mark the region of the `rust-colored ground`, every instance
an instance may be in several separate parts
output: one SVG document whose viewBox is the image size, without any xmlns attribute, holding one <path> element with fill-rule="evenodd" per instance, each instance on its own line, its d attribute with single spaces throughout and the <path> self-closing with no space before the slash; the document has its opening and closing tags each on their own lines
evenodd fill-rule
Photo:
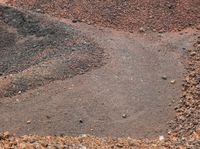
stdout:
<svg viewBox="0 0 200 149">
<path fill-rule="evenodd" d="M 89 0 L 50 0 L 8 0 L 8 3 L 12 5 L 17 7 L 24 8 L 42 13 L 46 13 L 58 17 L 73 19 L 76 21 L 80 21 L 85 22 L 89 24 L 97 24 L 101 26 L 108 27 L 125 30 L 131 32 L 135 30 L 143 29 L 140 30 L 147 30 L 163 32 L 166 31 L 179 30 L 183 29 L 187 27 L 191 27 L 200 22 L 199 9 L 200 11 L 200 1 L 198 0 L 141 0 L 108 0 L 104 1 L 98 0 L 93 1 Z"/>
<path fill-rule="evenodd" d="M 0 92 L 1 98 L 0 107 L 0 132 L 7 131 L 26 136 L 16 137 L 6 132 L 0 135 L 0 148 L 78 148 L 82 149 L 89 148 L 139 148 L 154 149 L 170 148 L 174 149 L 200 148 L 200 105 L 199 100 L 200 96 L 199 83 L 200 38 L 199 13 L 200 5 L 198 0 L 173 0 L 167 1 L 161 0 L 149 1 L 145 0 L 137 1 L 128 0 L 124 1 L 95 1 L 77 0 L 73 1 L 21 0 L 8 0 L 7 4 L 23 9 L 20 10 L 9 7 L 0 6 L 0 69 Z M 50 16 L 39 14 L 33 12 L 50 14 Z M 82 134 L 89 134 L 94 136 L 80 135 Z M 23 10 L 25 9 L 32 10 L 29 12 Z M 72 20 L 61 19 L 66 17 Z M 25 134 L 37 134 L 27 136 Z M 71 137 L 65 135 L 76 135 Z M 1 0 L 0 3 L 6 3 Z M 43 137 L 37 135 L 45 135 Z"/>
</svg>

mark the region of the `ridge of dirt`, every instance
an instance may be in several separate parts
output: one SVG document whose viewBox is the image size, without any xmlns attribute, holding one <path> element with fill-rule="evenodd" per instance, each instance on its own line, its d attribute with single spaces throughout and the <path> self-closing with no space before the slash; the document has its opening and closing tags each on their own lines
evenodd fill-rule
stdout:
<svg viewBox="0 0 200 149">
<path fill-rule="evenodd" d="M 46 13 L 54 16 L 72 19 L 75 22 L 83 22 L 94 25 L 95 24 L 106 27 L 111 27 L 116 29 L 120 29 L 131 32 L 137 30 L 144 31 L 148 30 L 152 31 L 163 32 L 177 30 L 181 30 L 185 28 L 197 25 L 200 21 L 200 16 L 199 12 L 200 8 L 200 0 L 151 0 L 153 1 L 145 0 L 134 1 L 132 0 L 115 0 L 103 1 L 97 0 L 93 1 L 87 0 L 78 0 L 74 1 L 68 0 L 30 0 L 8 0 L 7 4 L 18 7 L 42 13 Z"/>
<path fill-rule="evenodd" d="M 78 74 L 84 74 L 85 72 L 103 65 L 103 49 L 99 48 L 91 39 L 87 39 L 83 34 L 73 29 L 72 26 L 67 26 L 63 23 L 60 23 L 54 20 L 48 21 L 47 18 L 36 16 L 38 15 L 23 12 L 13 8 L 4 6 L 0 6 L 0 58 L 1 56 L 0 63 L 0 97 L 6 96 L 6 97 L 15 95 L 26 91 L 46 84 L 55 80 L 61 80 L 67 78 L 71 78 Z"/>
</svg>

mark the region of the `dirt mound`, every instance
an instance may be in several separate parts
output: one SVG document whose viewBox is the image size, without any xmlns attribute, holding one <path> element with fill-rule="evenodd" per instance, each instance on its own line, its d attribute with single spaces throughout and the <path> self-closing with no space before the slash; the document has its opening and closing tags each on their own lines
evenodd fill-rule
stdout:
<svg viewBox="0 0 200 149">
<path fill-rule="evenodd" d="M 97 1 L 79 0 L 75 1 L 67 0 L 42 0 L 29 0 L 31 1 L 23 0 L 9 0 L 9 4 L 19 7 L 21 7 L 39 12 L 50 14 L 54 16 L 75 19 L 74 22 L 78 21 L 82 21 L 91 24 L 96 24 L 104 26 L 109 27 L 130 31 L 137 30 L 141 28 L 141 31 L 146 30 L 150 30 L 162 32 L 166 31 L 179 30 L 187 27 L 192 26 L 200 22 L 199 14 L 200 6 L 200 0 L 171 0 L 167 1 L 163 0 L 155 0 L 151 1 L 145 0 L 136 1 L 130 0 L 121 0 Z"/>
<path fill-rule="evenodd" d="M 49 18 L 40 17 L 29 13 L 25 13 L 9 7 L 0 6 L 0 55 L 0 72 L 2 76 L 0 79 L 1 84 L 0 87 L 1 91 L 0 96 L 8 96 L 16 94 L 18 92 L 23 92 L 28 89 L 45 84 L 50 81 L 72 77 L 78 74 L 82 74 L 87 71 L 93 68 L 101 65 L 102 55 L 103 51 L 78 31 L 74 30 L 71 26 L 68 26 L 55 20 L 49 20 Z"/>
</svg>

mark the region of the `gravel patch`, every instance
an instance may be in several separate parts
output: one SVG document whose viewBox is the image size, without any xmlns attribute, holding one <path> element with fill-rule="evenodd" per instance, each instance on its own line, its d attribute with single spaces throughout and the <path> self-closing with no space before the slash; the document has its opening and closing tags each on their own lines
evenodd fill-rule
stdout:
<svg viewBox="0 0 200 149">
<path fill-rule="evenodd" d="M 1 76 L 0 81 L 5 83 L 1 83 L 0 88 L 2 89 L 0 96 L 11 96 L 15 95 L 19 92 L 25 92 L 26 90 L 35 88 L 55 80 L 70 78 L 78 74 L 82 74 L 94 68 L 100 67 L 104 63 L 102 62 L 103 56 L 103 50 L 96 45 L 92 40 L 86 38 L 84 35 L 72 28 L 72 26 L 61 23 L 59 21 L 46 18 L 37 16 L 36 14 L 26 13 L 10 7 L 0 6 L 0 52 L 0 70 Z M 30 74 L 31 72 L 35 75 L 34 76 Z"/>
</svg>

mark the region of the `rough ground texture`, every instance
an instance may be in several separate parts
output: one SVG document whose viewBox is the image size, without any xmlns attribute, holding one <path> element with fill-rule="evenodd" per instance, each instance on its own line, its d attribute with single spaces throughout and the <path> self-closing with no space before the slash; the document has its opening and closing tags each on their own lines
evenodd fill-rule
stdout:
<svg viewBox="0 0 200 149">
<path fill-rule="evenodd" d="M 130 138 L 96 138 L 98 137 L 84 135 L 76 137 L 58 136 L 48 136 L 44 137 L 36 136 L 25 136 L 19 137 L 13 136 L 6 132 L 0 135 L 0 146 L 3 148 L 18 148 L 22 149 L 31 148 L 63 148 L 61 149 L 70 148 L 74 149 L 79 148 L 92 148 L 90 149 L 97 148 L 103 149 L 105 148 L 109 149 L 111 148 L 144 149 L 175 149 L 173 148 L 180 149 L 198 149 L 200 146 L 200 135 L 199 120 L 197 125 L 194 122 L 199 119 L 199 96 L 198 91 L 199 93 L 197 78 L 199 74 L 199 52 L 200 42 L 198 41 L 194 44 L 194 48 L 186 51 L 193 57 L 189 57 L 193 60 L 190 62 L 190 58 L 187 64 L 188 68 L 188 71 L 186 75 L 185 82 L 183 85 L 184 93 L 183 97 L 179 105 L 176 109 L 178 112 L 176 126 L 183 125 L 187 127 L 179 127 L 178 134 L 175 129 L 163 140 L 138 140 Z M 189 109 L 193 111 L 188 113 Z M 188 118 L 187 114 L 190 114 L 189 118 Z M 188 129 L 188 128 L 189 125 L 192 128 Z"/>
<path fill-rule="evenodd" d="M 24 70 L 18 70 L 24 63 L 29 65 L 29 60 L 32 58 L 31 62 L 42 60 L 41 54 L 46 53 L 42 51 L 38 51 L 39 55 L 36 52 L 42 48 L 39 42 L 33 49 L 26 50 L 31 53 L 37 54 L 34 58 L 26 56 L 26 52 L 21 52 L 20 50 L 28 46 L 23 44 L 19 47 L 19 54 L 24 54 L 22 60 L 28 60 L 20 62 L 18 67 L 7 67 L 17 72 L 8 77 L 9 71 L 1 77 L 2 81 L 9 84 L 5 95 L 13 93 L 13 89 L 19 95 L 12 98 L 5 98 L 1 99 L 0 117 L 3 121 L 0 125 L 0 131 L 8 130 L 13 133 L 23 135 L 28 133 L 44 135 L 49 134 L 68 134 L 72 135 L 87 134 L 91 134 L 100 136 L 133 137 L 156 137 L 167 134 L 168 128 L 167 122 L 175 117 L 175 113 L 173 110 L 173 100 L 177 98 L 181 91 L 181 77 L 184 70 L 181 61 L 181 56 L 184 52 L 183 47 L 192 47 L 192 42 L 186 42 L 188 39 L 192 41 L 194 37 L 193 35 L 196 31 L 185 32 L 181 35 L 176 33 L 167 33 L 162 35 L 154 34 L 149 35 L 137 34 L 132 34 L 121 32 L 117 32 L 111 29 L 105 29 L 97 28 L 83 24 L 77 24 L 69 25 L 69 21 L 63 20 L 62 25 L 68 27 L 68 35 L 63 31 L 57 31 L 60 35 L 59 37 L 49 34 L 43 37 L 43 41 L 47 41 L 51 39 L 43 48 L 52 47 L 52 40 L 55 39 L 55 44 L 54 48 L 59 48 L 56 53 L 52 53 L 53 59 L 50 57 L 45 57 L 45 63 L 32 65 Z M 82 51 L 86 54 L 104 49 L 109 58 L 106 65 L 83 75 L 79 75 L 70 79 L 55 82 L 47 84 L 46 80 L 65 78 L 65 72 L 68 72 L 67 65 L 75 61 L 65 61 L 62 63 L 63 55 L 56 55 L 59 53 L 69 51 L 73 48 L 78 51 Z M 62 38 L 68 38 L 74 40 L 70 35 L 76 31 L 86 35 L 102 48 L 97 48 L 82 44 L 78 47 L 76 42 L 70 49 L 70 40 L 64 42 Z M 21 12 L 11 8 L 2 7 L 3 21 L 9 25 L 20 16 Z M 25 91 L 24 87 L 30 87 L 38 85 L 38 82 L 40 86 L 46 84 L 48 85 L 20 94 Z M 92 64 L 96 64 L 94 60 L 101 60 L 101 52 L 95 57 L 88 56 L 86 60 L 92 60 Z M 40 35 L 43 30 L 38 28 L 34 33 L 37 40 Z M 19 31 L 23 33 L 27 30 L 25 21 Z M 85 66 L 87 61 L 81 61 L 78 67 Z M 21 59 L 14 56 L 15 64 Z M 3 57 L 8 58 L 10 53 L 9 49 L 5 51 L 9 55 Z M 176 84 L 171 84 L 170 81 L 176 79 Z M 52 26 L 50 25 L 44 28 L 45 31 Z M 11 14 L 15 14 L 13 18 L 9 20 Z M 83 54 L 77 58 L 85 58 Z M 165 74 L 167 79 L 161 79 Z M 79 40 L 82 36 L 76 36 Z M 32 46 L 32 41 L 28 40 Z M 27 121 L 32 121 L 28 125 Z M 31 27 L 28 31 L 35 28 Z M 64 56 L 69 55 L 66 52 Z M 69 47 L 69 50 L 64 49 Z M 34 19 L 40 18 L 39 16 Z M 12 51 L 17 51 L 18 49 Z"/>
<path fill-rule="evenodd" d="M 183 89 L 183 94 L 179 103 L 179 105 L 175 107 L 176 113 L 177 111 L 177 116 L 173 127 L 171 128 L 179 135 L 188 135 L 192 134 L 195 129 L 200 127 L 200 61 L 199 63 L 200 57 L 200 35 L 194 44 L 194 48 L 190 49 L 188 49 L 190 56 L 188 57 L 187 66 L 186 68 L 188 72 L 185 79 L 184 78 Z"/>
<path fill-rule="evenodd" d="M 200 146 L 200 129 L 199 129 L 195 132 L 193 132 L 190 136 L 179 138 L 173 135 L 169 135 L 165 140 L 138 140 L 130 138 L 109 138 L 111 137 L 104 138 L 100 138 L 93 136 L 83 135 L 75 137 L 63 136 L 46 136 L 44 137 L 31 135 L 18 137 L 11 135 L 7 132 L 4 133 L 0 135 L 1 138 L 0 145 L 1 148 L 10 149 L 10 148 L 25 149 L 55 149 L 90 149 L 122 149 L 120 148 L 127 149 L 190 149 L 198 149 Z"/>
<path fill-rule="evenodd" d="M 75 19 L 75 21 L 81 21 L 85 22 L 89 24 L 96 24 L 104 26 L 109 27 L 131 31 L 140 29 L 141 27 L 146 30 L 152 30 L 162 32 L 167 31 L 178 30 L 182 29 L 186 27 L 193 26 L 200 22 L 199 9 L 200 11 L 200 1 L 198 0 L 141 0 L 108 0 L 104 1 L 98 0 L 93 1 L 89 0 L 50 0 L 52 1 L 46 0 L 8 0 L 8 4 L 18 7 L 24 8 L 32 10 L 39 12 L 46 13 L 50 14 L 54 16 Z"/>
<path fill-rule="evenodd" d="M 2 132 L 8 130 L 19 135 L 29 134 L 50 135 L 45 137 L 31 136 L 16 137 L 11 135 L 7 132 L 0 135 L 0 142 L 1 148 L 114 148 L 175 148 L 179 149 L 200 148 L 200 105 L 199 101 L 200 49 L 199 30 L 189 29 L 174 33 L 174 32 L 162 34 L 152 33 L 146 33 L 146 27 L 140 30 L 143 34 L 131 34 L 103 28 L 88 26 L 81 23 L 70 25 L 69 21 L 52 19 L 50 17 L 19 11 L 15 9 L 2 6 L 0 10 L 1 24 L 1 50 L 3 54 L 2 67 L 3 73 L 1 79 L 2 96 L 18 95 L 10 98 L 1 98 L 1 104 L 0 127 Z M 169 23 L 169 28 L 162 27 L 161 31 L 176 29 L 180 25 L 184 28 L 188 20 L 182 20 L 180 24 L 176 22 L 174 26 L 170 25 L 172 21 L 160 22 L 159 27 Z M 186 1 L 180 9 L 181 14 L 185 12 L 182 8 L 195 9 L 199 6 L 197 1 Z M 33 42 L 42 47 L 48 47 L 58 50 L 42 50 L 37 53 L 39 49 L 33 50 L 29 45 Z M 183 17 L 193 18 L 194 24 L 198 22 L 198 12 L 194 12 Z M 184 65 L 186 69 L 182 90 L 183 94 L 179 102 L 181 86 L 181 81 Z M 30 61 L 24 53 L 29 52 L 38 55 Z M 109 58 L 103 66 L 103 50 Z M 44 11 L 37 5 L 33 5 L 38 13 Z M 78 61 L 83 59 L 75 68 L 70 63 Z M 22 59 L 14 54 L 16 50 L 26 59 Z M 79 135 L 84 133 L 104 137 L 98 138 L 93 136 Z M 86 41 L 91 46 L 93 50 L 81 43 Z M 27 4 L 33 1 L 23 2 L 25 8 L 31 8 Z M 168 9 L 173 9 L 174 1 L 169 3 Z M 159 8 L 158 15 L 165 16 L 170 14 L 164 14 Z M 100 20 L 96 22 L 109 27 L 111 23 L 102 24 Z M 50 15 L 53 11 L 58 12 L 58 9 L 49 9 Z M 132 139 L 148 137 L 149 139 L 138 140 Z M 109 1 L 99 2 L 99 7 Z M 109 138 L 105 136 L 125 137 L 123 138 Z M 32 88 L 36 88 L 22 94 L 20 93 Z M 172 23 L 176 18 L 176 14 L 173 14 Z M 37 41 L 48 42 L 42 45 Z M 76 137 L 67 137 L 66 135 L 76 135 Z M 73 39 L 65 42 L 66 37 Z M 77 17 L 73 22 L 81 21 Z M 82 47 L 87 51 L 82 54 Z M 19 66 L 15 67 L 14 59 Z M 76 47 L 81 42 L 80 49 Z M 118 12 L 113 11 L 109 16 Z M 57 37 L 56 32 L 62 35 Z M 21 83 L 12 83 L 16 80 Z M 150 4 L 146 7 L 149 11 Z M 34 31 L 35 26 L 40 26 Z M 166 121 L 170 122 L 169 128 Z M 112 6 L 120 5 L 120 2 Z M 80 65 L 85 63 L 87 67 Z M 12 47 L 19 47 L 18 50 Z M 35 1 L 38 5 L 40 1 Z M 164 2 L 160 2 L 162 7 Z M 9 57 L 9 53 L 14 55 Z M 185 58 L 184 62 L 181 57 Z M 19 26 L 17 22 L 21 22 Z"/>
<path fill-rule="evenodd" d="M 52 81 L 73 77 L 78 74 L 82 74 L 91 69 L 102 65 L 103 50 L 98 47 L 77 31 L 73 29 L 70 25 L 66 25 L 63 23 L 58 23 L 52 20 L 52 21 L 43 17 L 40 18 L 32 14 L 24 13 L 15 9 L 3 6 L 0 6 L 0 50 L 1 48 L 0 57 L 0 75 L 1 73 L 0 82 L 1 82 L 0 89 L 0 96 L 12 96 L 19 92 L 23 92 L 30 89 L 40 86 Z"/>
</svg>

